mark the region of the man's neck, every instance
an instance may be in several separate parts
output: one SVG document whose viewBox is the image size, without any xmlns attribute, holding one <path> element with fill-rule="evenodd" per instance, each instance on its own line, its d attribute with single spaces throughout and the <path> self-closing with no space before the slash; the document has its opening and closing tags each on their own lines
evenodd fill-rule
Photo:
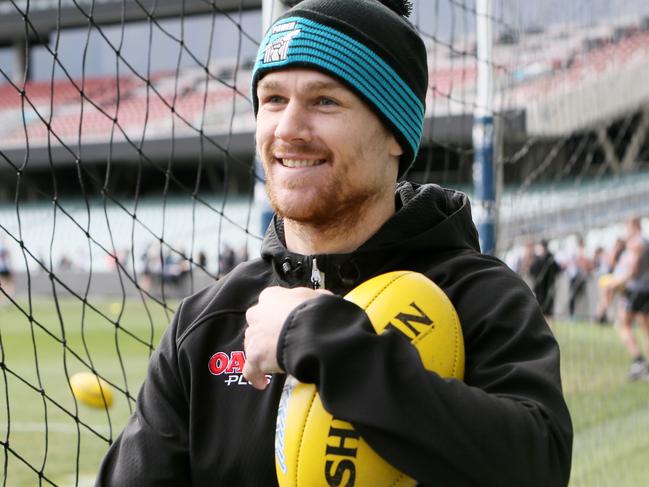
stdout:
<svg viewBox="0 0 649 487">
<path fill-rule="evenodd" d="M 313 225 L 284 218 L 284 233 L 288 250 L 303 255 L 349 253 L 355 250 L 375 234 L 386 221 L 394 215 L 395 211 L 394 198 L 379 205 L 374 205 L 368 209 L 342 219 L 337 219 L 327 224 L 319 225 Z"/>
</svg>

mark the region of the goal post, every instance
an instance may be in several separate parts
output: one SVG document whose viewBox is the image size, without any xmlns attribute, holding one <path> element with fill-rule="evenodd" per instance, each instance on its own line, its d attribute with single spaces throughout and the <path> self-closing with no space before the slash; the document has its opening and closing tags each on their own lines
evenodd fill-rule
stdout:
<svg viewBox="0 0 649 487">
<path fill-rule="evenodd" d="M 493 72 L 494 68 L 492 52 L 493 48 L 493 28 L 492 24 L 493 10 L 491 0 L 476 0 L 476 48 L 477 64 L 476 97 L 472 136 L 474 155 L 473 173 L 474 191 L 473 210 L 475 222 L 477 226 L 480 240 L 481 251 L 492 256 L 496 250 L 497 234 L 497 221 L 496 192 L 494 161 L 495 122 L 494 111 L 494 79 Z"/>
</svg>

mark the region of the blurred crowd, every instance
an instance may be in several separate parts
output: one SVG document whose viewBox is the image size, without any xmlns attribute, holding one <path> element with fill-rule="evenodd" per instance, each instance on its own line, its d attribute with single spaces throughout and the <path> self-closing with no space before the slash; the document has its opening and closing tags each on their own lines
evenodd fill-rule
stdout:
<svg viewBox="0 0 649 487">
<path fill-rule="evenodd" d="M 134 271 L 140 288 L 148 292 L 159 292 L 160 286 L 182 288 L 189 277 L 190 271 L 203 273 L 206 277 L 218 279 L 228 273 L 241 262 L 248 260 L 248 249 L 244 246 L 235 248 L 227 243 L 222 244 L 219 252 L 215 255 L 202 250 L 195 252 L 192 259 L 182 246 L 168 245 L 156 241 L 148 244 L 142 253 L 134 253 L 129 249 L 120 249 L 110 254 L 103 254 L 102 262 L 90 259 L 87 251 L 78 250 L 59 254 L 58 258 L 52 265 L 54 273 L 87 273 L 91 267 L 97 273 L 114 272 L 118 266 L 130 273 Z M 16 291 L 16 272 L 18 272 L 19 293 L 24 292 L 25 280 L 14 252 L 13 256 L 4 236 L 0 235 L 0 305 L 8 303 Z M 30 271 L 39 275 L 48 264 L 48 258 L 39 256 L 40 264 L 30 267 Z"/>
<path fill-rule="evenodd" d="M 190 261 L 183 248 L 173 249 L 153 242 L 140 257 L 142 278 L 140 284 L 148 292 L 154 282 L 172 285 L 180 285 L 190 271 Z M 248 254 L 246 246 L 236 250 L 227 243 L 222 246 L 218 256 L 215 275 L 217 279 L 228 273 L 240 263 L 248 260 Z M 209 261 L 205 251 L 200 250 L 192 261 L 194 265 L 206 272 L 213 272 L 214 267 Z"/>
<path fill-rule="evenodd" d="M 564 274 L 567 282 L 567 313 L 571 319 L 589 320 L 601 325 L 613 324 L 631 359 L 629 378 L 633 380 L 649 380 L 649 366 L 646 358 L 649 354 L 649 240 L 643 236 L 640 218 L 630 218 L 625 223 L 625 230 L 609 248 L 599 246 L 589 253 L 581 236 L 576 236 L 575 243 L 570 249 L 557 249 L 553 253 L 547 241 L 528 241 L 519 252 L 514 254 L 508 263 L 528 284 L 534 293 L 550 325 L 557 309 L 555 301 L 559 295 L 557 285 L 559 276 Z M 577 315 L 578 303 L 586 298 L 590 281 L 596 283 L 597 297 L 594 309 L 586 311 L 585 315 Z M 646 336 L 644 342 L 646 350 L 643 352 L 633 329 L 635 323 Z"/>
</svg>

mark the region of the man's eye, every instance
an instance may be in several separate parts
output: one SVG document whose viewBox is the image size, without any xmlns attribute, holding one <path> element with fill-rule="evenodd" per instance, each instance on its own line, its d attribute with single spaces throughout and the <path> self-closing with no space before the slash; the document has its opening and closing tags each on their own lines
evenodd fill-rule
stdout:
<svg viewBox="0 0 649 487">
<path fill-rule="evenodd" d="M 265 103 L 275 104 L 279 104 L 284 102 L 284 98 L 278 95 L 272 95 L 264 98 L 263 101 Z"/>
<path fill-rule="evenodd" d="M 317 104 L 323 106 L 333 106 L 338 104 L 332 99 L 327 97 L 326 97 L 321 97 L 317 99 Z"/>
</svg>

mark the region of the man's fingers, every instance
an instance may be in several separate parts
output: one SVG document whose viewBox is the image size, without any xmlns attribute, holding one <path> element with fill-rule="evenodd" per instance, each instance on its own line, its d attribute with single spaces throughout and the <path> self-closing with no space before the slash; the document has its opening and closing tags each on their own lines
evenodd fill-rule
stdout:
<svg viewBox="0 0 649 487">
<path fill-rule="evenodd" d="M 255 367 L 246 362 L 242 371 L 244 378 L 250 382 L 252 386 L 257 389 L 262 390 L 266 388 L 268 381 L 265 374 Z"/>
<path fill-rule="evenodd" d="M 250 382 L 253 387 L 259 390 L 265 390 L 268 384 L 268 382 L 267 378 L 265 374 L 260 374 L 262 375 L 257 375 L 248 380 L 250 381 Z"/>
<path fill-rule="evenodd" d="M 256 322 L 256 317 L 258 306 L 259 305 L 253 305 L 252 307 L 248 308 L 245 314 L 246 320 L 248 324 L 248 325 L 253 324 L 253 326 Z"/>
<path fill-rule="evenodd" d="M 283 293 L 288 290 L 279 286 L 269 286 L 261 291 L 258 298 L 258 302 L 261 303 L 267 301 L 273 301 L 278 293 Z"/>
<path fill-rule="evenodd" d="M 246 356 L 246 364 L 243 370 L 244 377 L 257 389 L 266 389 L 268 381 L 266 374 L 280 372 L 282 371 L 277 362 L 277 355 L 278 340 L 282 327 L 287 317 L 296 306 L 319 295 L 332 293 L 323 290 L 315 291 L 308 288 L 299 288 L 289 289 L 276 286 L 272 286 L 261 291 L 257 303 L 246 310 L 245 316 L 248 324 L 244 336 L 244 349 Z"/>
</svg>

